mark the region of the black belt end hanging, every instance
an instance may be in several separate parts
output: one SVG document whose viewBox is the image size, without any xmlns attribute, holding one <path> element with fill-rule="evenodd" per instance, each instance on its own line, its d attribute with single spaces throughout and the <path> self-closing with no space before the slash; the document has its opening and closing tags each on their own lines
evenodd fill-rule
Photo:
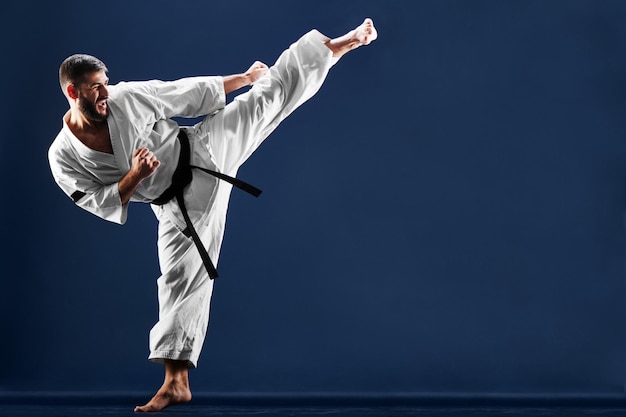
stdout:
<svg viewBox="0 0 626 417">
<path fill-rule="evenodd" d="M 162 205 L 174 198 L 176 198 L 187 227 L 183 232 L 184 236 L 191 237 L 200 255 L 204 265 L 211 279 L 215 279 L 219 276 L 216 269 L 201 240 L 195 229 L 187 211 L 184 200 L 184 188 L 192 181 L 192 168 L 198 169 L 215 177 L 228 182 L 234 186 L 243 190 L 257 197 L 261 194 L 261 190 L 245 182 L 238 179 L 219 172 L 204 168 L 190 165 L 190 147 L 188 137 L 184 131 L 180 129 L 178 137 L 181 146 L 181 150 L 178 165 L 173 175 L 172 184 L 162 195 L 152 202 L 153 204 Z"/>
<path fill-rule="evenodd" d="M 181 191 L 175 196 L 179 205 L 187 227 L 185 230 L 189 233 L 200 255 L 204 265 L 209 275 L 210 279 L 214 279 L 219 276 L 217 271 L 205 248 L 190 219 L 185 205 L 183 192 Z"/>
</svg>

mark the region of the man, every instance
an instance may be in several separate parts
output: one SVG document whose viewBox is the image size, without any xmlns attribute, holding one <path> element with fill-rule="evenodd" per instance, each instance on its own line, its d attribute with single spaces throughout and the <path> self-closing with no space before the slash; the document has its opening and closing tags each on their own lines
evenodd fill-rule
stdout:
<svg viewBox="0 0 626 417">
<path fill-rule="evenodd" d="M 159 222 L 158 241 L 159 264 L 162 275 L 158 280 L 159 320 L 150 333 L 150 360 L 165 364 L 164 384 L 147 404 L 134 408 L 138 412 L 158 411 L 168 406 L 192 400 L 187 369 L 196 367 L 208 324 L 215 269 L 223 236 L 228 202 L 233 183 L 245 189 L 247 184 L 237 184 L 233 178 L 242 164 L 279 123 L 320 88 L 330 68 L 344 54 L 376 39 L 377 33 L 370 18 L 357 27 L 339 38 L 330 39 L 313 29 L 288 48 L 271 68 L 257 61 L 245 73 L 227 76 L 185 78 L 175 81 L 124 82 L 109 87 L 106 66 L 97 58 L 87 55 L 72 55 L 63 62 L 59 71 L 61 87 L 71 107 L 63 119 L 63 127 L 48 151 L 53 177 L 62 190 L 80 207 L 104 219 L 120 224 L 125 223 L 129 201 L 150 202 Z M 195 126 L 179 127 L 172 117 L 195 117 L 209 115 Z M 225 106 L 225 95 L 250 84 L 251 89 Z"/>
</svg>

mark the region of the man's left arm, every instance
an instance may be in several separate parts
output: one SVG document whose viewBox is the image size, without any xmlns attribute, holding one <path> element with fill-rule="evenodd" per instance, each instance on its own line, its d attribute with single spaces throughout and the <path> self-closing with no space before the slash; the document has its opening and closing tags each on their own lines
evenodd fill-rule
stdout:
<svg viewBox="0 0 626 417">
<path fill-rule="evenodd" d="M 139 124 L 151 124 L 158 120 L 180 117 L 190 118 L 202 116 L 213 113 L 223 108 L 226 103 L 226 94 L 230 93 L 253 84 L 269 70 L 265 64 L 257 61 L 244 73 L 225 76 L 203 76 L 182 78 L 174 81 L 165 81 L 155 80 L 143 82 L 122 82 L 111 89 L 112 98 L 122 112 Z"/>
</svg>

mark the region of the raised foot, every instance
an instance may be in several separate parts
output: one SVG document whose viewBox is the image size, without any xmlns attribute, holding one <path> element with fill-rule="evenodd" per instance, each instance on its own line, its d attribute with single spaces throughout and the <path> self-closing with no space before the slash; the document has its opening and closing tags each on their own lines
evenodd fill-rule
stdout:
<svg viewBox="0 0 626 417">
<path fill-rule="evenodd" d="M 325 44 L 332 52 L 334 57 L 339 58 L 348 52 L 364 45 L 368 45 L 378 37 L 377 32 L 374 26 L 372 19 L 366 18 L 360 25 L 346 34 L 337 38 L 327 40 Z"/>
<path fill-rule="evenodd" d="M 135 407 L 134 412 L 154 412 L 159 411 L 167 407 L 174 405 L 186 403 L 190 401 L 192 397 L 189 387 L 183 384 L 172 382 L 174 383 L 164 384 L 150 401 L 144 405 Z"/>
<path fill-rule="evenodd" d="M 361 45 L 367 45 L 373 41 L 377 38 L 377 32 L 374 26 L 372 19 L 366 18 L 363 23 L 356 28 L 354 34 L 355 37 Z"/>
</svg>

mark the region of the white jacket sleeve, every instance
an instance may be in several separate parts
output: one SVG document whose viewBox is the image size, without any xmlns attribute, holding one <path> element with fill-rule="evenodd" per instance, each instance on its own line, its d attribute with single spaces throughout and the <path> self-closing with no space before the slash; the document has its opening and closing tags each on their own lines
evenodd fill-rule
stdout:
<svg viewBox="0 0 626 417">
<path fill-rule="evenodd" d="M 210 77 L 196 77 L 184 78 L 173 81 L 162 81 L 156 80 L 141 82 L 122 82 L 110 88 L 110 99 L 128 119 L 132 120 L 135 125 L 153 125 L 156 121 L 178 117 L 191 118 L 210 114 L 225 107 L 225 94 L 222 76 L 212 76 Z"/>
<path fill-rule="evenodd" d="M 79 163 L 71 162 L 70 153 L 56 151 L 53 146 L 49 152 L 49 162 L 53 177 L 56 182 L 66 195 L 73 199 L 76 205 L 101 218 L 119 224 L 124 224 L 127 218 L 128 204 L 122 205 L 117 182 L 109 184 L 102 184 L 86 172 L 81 172 Z"/>
</svg>

